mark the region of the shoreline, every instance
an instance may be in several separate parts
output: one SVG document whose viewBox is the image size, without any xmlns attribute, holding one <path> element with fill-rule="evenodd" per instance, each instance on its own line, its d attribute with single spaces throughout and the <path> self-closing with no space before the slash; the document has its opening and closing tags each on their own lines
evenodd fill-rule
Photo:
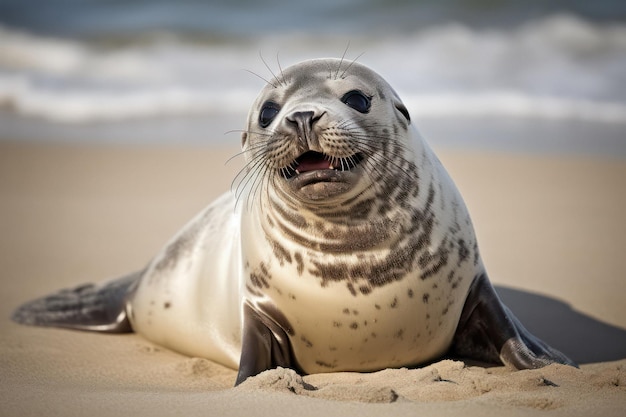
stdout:
<svg viewBox="0 0 626 417">
<path fill-rule="evenodd" d="M 563 156 L 605 158 L 626 160 L 626 141 L 623 134 L 625 125 L 621 123 L 575 120 L 558 120 L 529 117 L 492 117 L 479 116 L 419 117 L 415 122 L 424 138 L 437 150 L 476 153 L 490 152 L 542 156 Z M 149 118 L 111 122 L 75 124 L 71 123 L 57 123 L 43 119 L 22 117 L 0 109 L 0 143 L 52 146 L 156 148 L 198 148 L 215 147 L 219 148 L 238 147 L 240 143 L 240 129 L 245 128 L 246 112 L 238 112 L 206 115 L 166 117 L 161 119 Z"/>
</svg>

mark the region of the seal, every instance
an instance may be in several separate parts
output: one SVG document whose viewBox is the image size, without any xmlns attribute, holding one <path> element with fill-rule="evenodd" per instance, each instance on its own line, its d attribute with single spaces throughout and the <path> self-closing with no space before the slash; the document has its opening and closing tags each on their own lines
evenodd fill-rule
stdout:
<svg viewBox="0 0 626 417">
<path fill-rule="evenodd" d="M 392 367 L 416 366 L 447 355 L 510 366 L 517 369 L 538 368 L 555 362 L 577 366 L 568 358 L 528 332 L 500 300 L 487 278 L 470 217 L 457 188 L 415 127 L 401 99 L 382 77 L 360 63 L 321 58 L 297 64 L 273 75 L 252 106 L 241 141 L 246 164 L 232 193 L 224 194 L 185 226 L 143 270 L 102 285 L 86 285 L 32 301 L 17 309 L 12 317 L 19 323 L 109 332 L 135 331 L 151 341 L 187 355 L 203 357 L 239 369 L 236 384 L 267 369 L 283 366 L 305 373 L 337 371 L 372 371 Z"/>
</svg>

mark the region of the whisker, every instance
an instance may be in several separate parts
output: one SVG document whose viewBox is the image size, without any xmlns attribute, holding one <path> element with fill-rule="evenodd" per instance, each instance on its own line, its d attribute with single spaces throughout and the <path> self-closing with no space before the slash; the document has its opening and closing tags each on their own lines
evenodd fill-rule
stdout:
<svg viewBox="0 0 626 417">
<path fill-rule="evenodd" d="M 324 153 L 324 157 L 332 168 L 341 172 L 347 172 L 360 165 L 362 174 L 367 180 L 367 190 L 379 193 L 388 189 L 390 181 L 398 181 L 399 177 L 415 171 L 410 169 L 411 152 L 410 147 L 399 134 L 394 134 L 392 125 L 386 126 L 373 123 L 356 122 L 355 120 L 343 119 L 328 127 L 332 132 L 334 142 L 328 151 Z M 253 135 L 253 141 L 247 143 L 243 150 L 225 161 L 228 163 L 237 157 L 245 156 L 245 164 L 232 181 L 231 188 L 236 199 L 235 207 L 249 210 L 256 206 L 257 200 L 268 201 L 276 197 L 274 193 L 284 193 L 282 180 L 292 178 L 297 171 L 296 151 L 289 136 L 273 131 L 257 131 L 238 128 L 227 133 L 244 132 Z M 329 68 L 329 75 L 337 77 L 344 77 L 354 63 L 361 55 L 342 68 L 345 54 L 338 69 Z M 278 75 L 272 73 L 275 78 L 272 82 L 276 85 L 287 82 L 277 54 Z M 320 137 L 323 143 L 323 132 Z"/>
<path fill-rule="evenodd" d="M 243 71 L 245 71 L 259 78 L 268 84 L 275 88 L 277 88 L 277 85 L 271 82 L 262 76 L 252 71 L 247 69 L 243 69 Z"/>
<path fill-rule="evenodd" d="M 330 62 L 326 61 L 325 63 L 327 67 L 328 71 L 328 78 L 329 80 L 333 78 L 332 72 L 333 74 L 333 69 L 330 64 Z"/>
<path fill-rule="evenodd" d="M 246 129 L 233 129 L 228 131 L 224 132 L 224 135 L 228 134 L 237 133 L 244 133 L 253 134 L 261 136 L 266 136 L 270 137 L 272 136 L 272 132 L 254 131 Z"/>
<path fill-rule="evenodd" d="M 336 71 L 334 79 L 337 80 L 338 76 L 340 70 L 346 55 L 350 46 L 350 42 L 349 40 L 340 60 L 339 64 Z"/>
<path fill-rule="evenodd" d="M 279 83 L 280 83 L 279 79 L 271 68 L 267 63 L 263 57 L 261 51 L 259 51 L 259 56 L 261 60 L 265 66 L 271 74 L 273 76 L 273 80 L 275 80 Z M 272 83 L 271 85 L 275 88 L 277 88 L 277 85 Z"/>
<path fill-rule="evenodd" d="M 357 164 L 357 162 L 355 158 L 354 159 L 354 155 L 351 155 L 347 157 L 347 158 L 353 166 L 356 166 Z"/>
<path fill-rule="evenodd" d="M 392 168 L 396 171 L 404 172 L 405 167 L 398 163 L 397 159 L 391 158 L 376 148 L 371 146 L 362 139 L 355 139 L 353 140 L 361 146 L 366 148 L 364 152 L 366 153 L 370 152 L 370 158 L 375 156 L 382 162 L 384 162 L 384 166 L 387 167 Z"/>
<path fill-rule="evenodd" d="M 394 174 L 406 171 L 406 166 L 396 158 L 392 158 L 386 155 L 389 151 L 393 155 L 399 156 L 407 149 L 407 145 L 398 140 L 393 142 L 395 146 L 390 150 L 385 151 L 383 143 L 389 143 L 390 135 L 384 135 L 363 133 L 364 126 L 358 126 L 353 121 L 345 120 L 337 124 L 336 128 L 342 130 L 346 137 L 357 150 L 369 156 L 370 163 L 366 165 L 366 171 L 375 184 L 378 180 L 393 170 Z M 346 169 L 343 164 L 340 169 Z M 380 138 L 380 141 L 375 140 Z"/>
<path fill-rule="evenodd" d="M 280 62 L 279 56 L 279 52 L 277 52 L 276 57 L 277 64 L 282 78 L 282 83 L 285 88 L 288 84 L 284 74 L 283 69 Z"/>
<path fill-rule="evenodd" d="M 225 162 L 224 165 L 226 165 L 236 158 L 244 155 L 248 153 L 265 147 L 265 143 L 260 143 L 260 144 L 249 147 L 246 149 L 244 149 L 228 158 Z"/>
<path fill-rule="evenodd" d="M 257 176 L 253 182 L 251 191 L 247 198 L 247 202 L 246 204 L 249 210 L 252 206 L 252 204 L 256 195 L 258 191 L 262 192 L 264 183 L 267 176 L 266 174 L 271 168 L 265 164 L 263 164 L 261 172 Z"/>
<path fill-rule="evenodd" d="M 237 181 L 238 183 L 234 192 L 237 200 L 243 193 L 254 176 L 257 172 L 258 167 L 264 165 L 264 155 L 260 152 L 254 156 L 252 160 L 235 176 L 235 178 L 231 184 L 231 189 Z"/>
<path fill-rule="evenodd" d="M 347 72 L 350 68 L 365 52 L 363 52 L 357 56 L 346 68 L 341 75 L 340 78 L 344 79 Z"/>
</svg>

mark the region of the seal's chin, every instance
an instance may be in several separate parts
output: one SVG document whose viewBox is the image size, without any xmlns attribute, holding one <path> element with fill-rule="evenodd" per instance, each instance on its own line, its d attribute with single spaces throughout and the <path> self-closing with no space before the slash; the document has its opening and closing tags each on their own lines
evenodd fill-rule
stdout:
<svg viewBox="0 0 626 417">
<path fill-rule="evenodd" d="M 280 170 L 281 176 L 286 180 L 289 187 L 300 195 L 311 200 L 322 200 L 342 194 L 352 189 L 360 176 L 360 165 L 364 158 L 359 152 L 344 158 L 333 157 L 314 151 L 308 151 L 300 155 L 290 166 Z"/>
</svg>

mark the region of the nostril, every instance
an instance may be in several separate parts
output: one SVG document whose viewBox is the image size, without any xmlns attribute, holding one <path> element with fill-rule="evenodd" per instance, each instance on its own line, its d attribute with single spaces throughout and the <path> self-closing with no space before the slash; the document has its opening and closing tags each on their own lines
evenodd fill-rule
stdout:
<svg viewBox="0 0 626 417">
<path fill-rule="evenodd" d="M 297 111 L 287 116 L 287 120 L 292 123 L 300 127 L 311 127 L 315 121 L 316 121 L 320 118 L 314 118 L 314 111 Z"/>
<path fill-rule="evenodd" d="M 310 149 L 319 147 L 315 125 L 318 120 L 324 115 L 324 112 L 309 111 L 295 111 L 290 113 L 285 117 L 285 121 L 289 128 L 293 129 L 294 136 L 295 136 L 303 148 Z"/>
</svg>

